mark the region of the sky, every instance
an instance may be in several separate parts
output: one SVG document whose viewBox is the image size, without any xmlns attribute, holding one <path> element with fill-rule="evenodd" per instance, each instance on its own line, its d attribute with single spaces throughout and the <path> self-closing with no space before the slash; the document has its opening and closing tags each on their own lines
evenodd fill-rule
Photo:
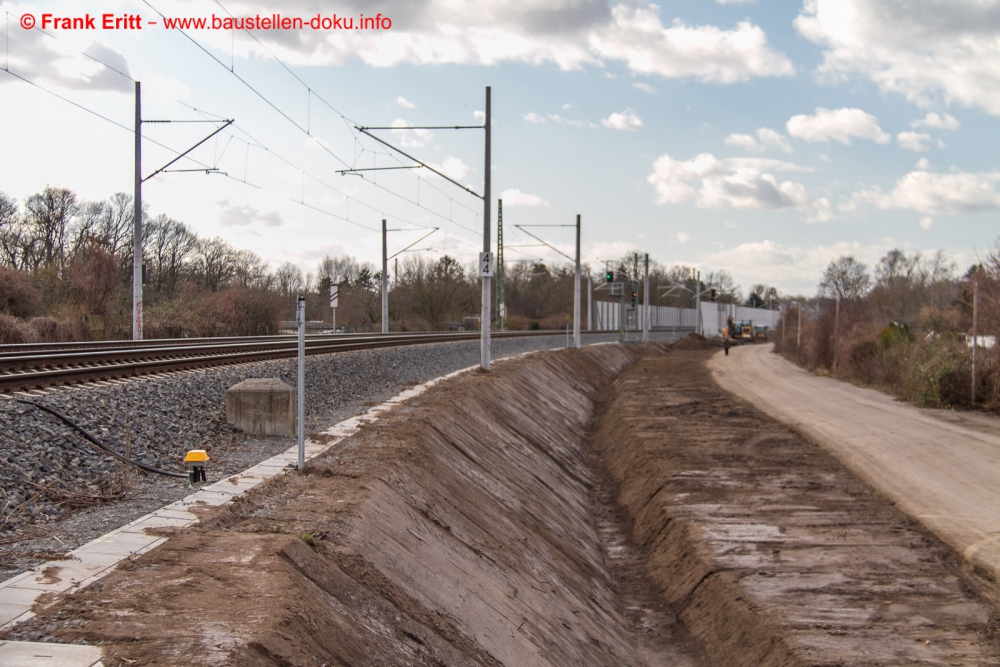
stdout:
<svg viewBox="0 0 1000 667">
<path fill-rule="evenodd" d="M 86 201 L 133 190 L 135 81 L 142 82 L 142 174 L 148 177 L 231 118 L 234 122 L 171 167 L 145 181 L 142 195 L 152 215 L 167 214 L 198 232 L 255 251 L 276 267 L 289 260 L 311 272 L 324 255 L 350 254 L 377 264 L 381 257 L 381 219 L 387 219 L 389 255 L 436 231 L 400 256 L 449 254 L 470 265 L 482 247 L 483 201 L 404 156 L 397 148 L 481 195 L 485 173 L 483 129 L 371 130 L 392 149 L 361 133 L 356 127 L 482 126 L 486 86 L 492 89 L 491 227 L 495 249 L 497 200 L 502 197 L 506 259 L 566 260 L 513 225 L 547 225 L 526 229 L 572 256 L 575 218 L 582 217 L 583 258 L 594 270 L 634 249 L 662 263 L 729 271 L 743 287 L 766 282 L 789 294 L 813 294 L 829 261 L 849 253 L 871 266 L 890 248 L 929 253 L 943 249 L 962 271 L 1000 237 L 1000 171 L 993 146 L 1000 114 L 1000 1 L 978 0 L 633 1 L 563 0 L 212 1 L 198 0 L 0 2 L 0 191 L 21 200 L 49 185 L 70 188 Z M 275 16 L 304 19 L 303 28 L 228 30 L 221 20 Z M 220 29 L 168 28 L 168 20 L 214 18 Z M 364 29 L 334 29 L 362 16 L 379 18 Z M 216 122 L 146 123 L 153 120 Z"/>
</svg>

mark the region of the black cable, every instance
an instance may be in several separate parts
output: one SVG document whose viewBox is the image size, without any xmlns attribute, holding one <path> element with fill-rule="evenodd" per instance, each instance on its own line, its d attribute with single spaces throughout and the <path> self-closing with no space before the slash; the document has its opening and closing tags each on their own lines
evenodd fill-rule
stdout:
<svg viewBox="0 0 1000 667">
<path fill-rule="evenodd" d="M 40 403 L 20 398 L 15 398 L 18 402 L 32 406 L 54 416 L 70 427 L 77 431 L 86 440 L 101 450 L 113 456 L 124 463 L 133 465 L 148 472 L 167 476 L 187 479 L 188 474 L 165 471 L 134 460 L 129 460 L 106 446 L 97 438 L 65 416 L 51 408 Z"/>
</svg>

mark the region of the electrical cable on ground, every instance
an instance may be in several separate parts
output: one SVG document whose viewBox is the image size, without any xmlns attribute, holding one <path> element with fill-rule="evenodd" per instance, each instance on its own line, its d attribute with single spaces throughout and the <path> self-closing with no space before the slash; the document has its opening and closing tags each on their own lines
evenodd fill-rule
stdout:
<svg viewBox="0 0 1000 667">
<path fill-rule="evenodd" d="M 133 465 L 145 471 L 161 475 L 186 479 L 188 475 L 184 473 L 177 473 L 159 469 L 134 460 L 129 460 L 108 447 L 97 438 L 62 414 L 49 407 L 37 402 L 21 398 L 15 398 L 18 402 L 32 406 L 54 416 L 77 432 L 88 442 L 104 452 L 118 459 L 127 465 Z"/>
</svg>

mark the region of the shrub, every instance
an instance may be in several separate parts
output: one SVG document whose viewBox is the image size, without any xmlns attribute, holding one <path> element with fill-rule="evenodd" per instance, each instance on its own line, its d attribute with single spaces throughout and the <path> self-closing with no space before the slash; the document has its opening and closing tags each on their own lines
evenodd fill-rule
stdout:
<svg viewBox="0 0 1000 667">
<path fill-rule="evenodd" d="M 967 407 L 971 405 L 971 353 L 963 343 L 952 340 L 934 340 L 921 347 L 912 363 L 905 384 L 905 394 L 908 399 L 923 405 L 939 408 L 956 407 Z"/>
<path fill-rule="evenodd" d="M 31 334 L 26 328 L 21 320 L 12 316 L 0 313 L 0 344 L 20 344 L 30 342 Z"/>
<path fill-rule="evenodd" d="M 40 292 L 34 287 L 28 274 L 9 267 L 0 267 L 0 311 L 14 317 L 24 318 L 38 315 L 42 310 L 43 305 Z"/>
<path fill-rule="evenodd" d="M 879 332 L 878 339 L 884 349 L 890 349 L 896 346 L 904 345 L 913 342 L 914 338 L 909 326 L 908 325 L 895 322 L 891 322 L 882 328 Z"/>
<path fill-rule="evenodd" d="M 87 341 L 91 340 L 91 329 L 82 319 L 76 318 L 59 320 L 57 327 L 57 337 L 60 342 L 68 342 Z"/>
<path fill-rule="evenodd" d="M 861 340 L 851 345 L 847 358 L 849 375 L 852 375 L 862 382 L 868 384 L 874 383 L 878 375 L 877 368 L 880 349 L 877 343 L 872 340 Z"/>
<path fill-rule="evenodd" d="M 51 317 L 37 317 L 30 320 L 27 324 L 28 329 L 33 333 L 33 342 L 47 343 L 56 342 L 60 342 L 59 333 L 59 322 L 55 319 Z"/>
</svg>

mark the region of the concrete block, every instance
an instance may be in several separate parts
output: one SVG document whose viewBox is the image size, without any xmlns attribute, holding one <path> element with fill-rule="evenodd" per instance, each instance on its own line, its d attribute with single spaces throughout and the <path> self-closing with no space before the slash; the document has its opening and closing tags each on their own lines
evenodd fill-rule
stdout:
<svg viewBox="0 0 1000 667">
<path fill-rule="evenodd" d="M 296 394 L 293 388 L 277 379 L 269 378 L 246 379 L 226 391 L 226 407 L 227 421 L 248 434 L 257 435 L 295 437 L 296 432 Z"/>
</svg>

